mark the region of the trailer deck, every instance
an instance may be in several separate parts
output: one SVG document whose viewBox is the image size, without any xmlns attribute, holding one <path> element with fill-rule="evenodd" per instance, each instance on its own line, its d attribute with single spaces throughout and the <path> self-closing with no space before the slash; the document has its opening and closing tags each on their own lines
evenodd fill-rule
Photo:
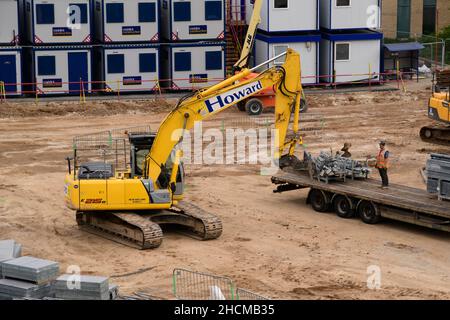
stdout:
<svg viewBox="0 0 450 320">
<path fill-rule="evenodd" d="M 381 189 L 379 181 L 374 179 L 354 180 L 349 179 L 344 182 L 339 182 L 325 183 L 312 178 L 305 172 L 285 172 L 272 177 L 272 182 L 279 187 L 273 192 L 279 193 L 292 190 L 310 188 L 311 190 L 308 196 L 308 202 L 311 202 L 311 193 L 314 189 L 320 191 L 319 195 L 321 194 L 326 205 L 318 208 L 313 204 L 314 209 L 318 211 L 328 211 L 332 204 L 337 212 L 335 200 L 339 197 L 342 202 L 343 196 L 348 202 L 348 209 L 351 214 L 344 216 L 348 218 L 357 213 L 361 216 L 361 204 L 364 203 L 366 208 L 370 204 L 374 209 L 374 214 L 383 217 L 423 226 L 444 231 L 450 232 L 450 202 L 437 200 L 437 196 L 430 194 L 425 190 L 405 186 L 396 184 L 391 184 L 389 189 Z M 377 223 L 379 219 L 375 219 L 373 224 Z"/>
</svg>

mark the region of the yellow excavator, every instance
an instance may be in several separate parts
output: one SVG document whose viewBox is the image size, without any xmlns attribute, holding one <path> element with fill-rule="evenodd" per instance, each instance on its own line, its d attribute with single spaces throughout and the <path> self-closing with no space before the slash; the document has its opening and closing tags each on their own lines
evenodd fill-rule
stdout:
<svg viewBox="0 0 450 320">
<path fill-rule="evenodd" d="M 275 127 L 277 131 L 277 142 L 275 158 L 283 160 L 292 158 L 296 145 L 302 142 L 299 133 L 299 112 L 302 93 L 300 57 L 298 53 L 290 49 L 285 53 L 276 57 L 253 69 L 243 69 L 235 75 L 212 87 L 200 90 L 181 99 L 173 110 L 161 124 L 157 133 L 132 131 L 133 129 L 123 132 L 119 138 L 110 132 L 102 137 L 95 139 L 80 137 L 74 140 L 74 156 L 68 159 L 68 173 L 65 179 L 65 200 L 68 207 L 76 212 L 76 219 L 80 229 L 138 249 L 147 249 L 159 247 L 163 239 L 163 233 L 160 225 L 168 224 L 176 226 L 189 235 L 200 240 L 209 240 L 218 238 L 222 233 L 222 223 L 219 217 L 183 200 L 185 177 L 180 146 L 185 132 L 194 127 L 195 122 L 206 120 L 247 98 L 251 97 L 268 88 L 276 88 Z M 85 150 L 89 150 L 105 160 L 93 162 L 81 162 L 80 152 L 82 143 Z M 282 56 L 286 56 L 285 64 L 268 68 L 253 78 L 245 80 L 249 75 Z M 293 133 L 287 138 L 291 122 Z M 118 162 L 123 157 L 123 165 L 119 167 Z M 106 161 L 111 155 L 114 160 L 110 162 Z"/>
<path fill-rule="evenodd" d="M 447 88 L 447 91 L 441 92 L 434 92 L 431 97 L 429 101 L 428 112 L 428 117 L 431 119 L 441 123 L 441 125 L 429 126 L 423 127 L 420 132 L 421 139 L 426 142 L 445 145 L 450 146 L 450 94 Z"/>
</svg>

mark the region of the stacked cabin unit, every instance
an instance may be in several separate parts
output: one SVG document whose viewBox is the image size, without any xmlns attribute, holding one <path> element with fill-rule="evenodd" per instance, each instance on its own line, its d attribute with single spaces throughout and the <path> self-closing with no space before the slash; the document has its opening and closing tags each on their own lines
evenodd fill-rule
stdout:
<svg viewBox="0 0 450 320">
<path fill-rule="evenodd" d="M 95 82 L 100 84 L 99 89 L 104 92 L 119 92 L 123 93 L 132 92 L 152 92 L 159 88 L 159 44 L 132 44 L 128 45 L 105 45 L 94 50 L 94 60 L 96 61 L 95 78 Z"/>
<path fill-rule="evenodd" d="M 15 45 L 19 44 L 20 33 L 21 31 L 20 27 L 19 4 L 19 0 L 0 0 L 0 45 Z"/>
<path fill-rule="evenodd" d="M 320 0 L 320 27 L 329 30 L 338 30 L 369 29 L 379 29 L 381 25 L 381 0 Z"/>
<path fill-rule="evenodd" d="M 173 90 L 193 90 L 214 85 L 224 80 L 225 76 L 225 42 L 202 42 L 196 43 L 173 44 L 162 46 L 161 50 L 161 85 L 166 88 Z"/>
<path fill-rule="evenodd" d="M 223 41 L 225 38 L 225 24 L 226 20 L 225 3 L 226 0 L 160 0 L 161 10 L 161 35 L 167 41 L 187 41 L 210 40 L 216 40 Z"/>
<path fill-rule="evenodd" d="M 23 0 L 23 11 L 25 15 L 25 25 L 28 42 L 34 45 L 50 45 L 61 44 L 65 45 L 80 44 L 88 44 L 92 42 L 92 21 L 90 0 Z"/>
<path fill-rule="evenodd" d="M 31 70 L 31 74 L 29 78 L 33 84 L 32 91 L 39 95 L 78 95 L 84 93 L 90 93 L 92 79 L 91 46 L 47 46 L 45 47 L 35 47 L 31 48 L 26 59 L 30 61 L 29 69 Z"/>
<path fill-rule="evenodd" d="M 266 33 L 279 32 L 311 32 L 319 30 L 319 0 L 262 0 L 264 1 L 261 13 L 261 21 L 258 27 L 262 31 Z M 247 22 L 249 22 L 252 16 L 254 0 L 246 0 L 246 12 Z"/>
<path fill-rule="evenodd" d="M 18 47 L 0 47 L 0 81 L 2 84 L 0 85 L 2 92 L 4 87 L 4 93 L 9 96 L 20 95 L 22 94 L 22 90 L 21 86 L 22 80 L 22 65 L 21 61 L 22 49 Z"/>
<path fill-rule="evenodd" d="M 263 34 L 259 34 L 256 36 L 255 47 L 255 64 L 258 65 L 287 51 L 289 47 L 299 52 L 301 59 L 302 81 L 303 84 L 315 84 L 318 82 L 319 66 L 319 43 L 321 38 L 319 34 L 309 34 L 282 36 L 268 36 Z M 274 62 L 269 66 L 278 65 L 283 65 L 285 58 L 283 57 Z"/>
<path fill-rule="evenodd" d="M 105 43 L 119 43 L 142 42 L 159 42 L 159 5 L 158 0 L 95 0 L 94 5 L 95 29 L 95 37 L 97 41 Z"/>
<path fill-rule="evenodd" d="M 383 34 L 375 31 L 365 30 L 361 30 L 348 33 L 330 33 L 322 32 L 322 39 L 320 43 L 320 76 L 322 82 L 333 83 L 345 83 L 359 81 L 379 81 L 382 68 L 382 50 Z"/>
</svg>

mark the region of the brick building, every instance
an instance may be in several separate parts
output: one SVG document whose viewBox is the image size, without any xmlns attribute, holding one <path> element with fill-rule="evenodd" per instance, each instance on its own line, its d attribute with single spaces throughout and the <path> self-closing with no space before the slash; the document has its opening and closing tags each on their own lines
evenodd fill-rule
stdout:
<svg viewBox="0 0 450 320">
<path fill-rule="evenodd" d="M 429 34 L 440 30 L 446 26 L 450 25 L 450 0 L 382 0 L 382 28 L 386 38 L 407 38 L 409 34 L 411 37 L 420 36 L 423 34 Z"/>
</svg>

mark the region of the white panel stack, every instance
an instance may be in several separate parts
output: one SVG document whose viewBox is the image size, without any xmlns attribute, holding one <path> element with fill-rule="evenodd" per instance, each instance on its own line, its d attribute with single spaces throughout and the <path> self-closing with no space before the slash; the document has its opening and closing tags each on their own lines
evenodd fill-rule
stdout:
<svg viewBox="0 0 450 320">
<path fill-rule="evenodd" d="M 56 279 L 54 286 L 55 297 L 67 300 L 110 300 L 110 292 L 109 279 L 105 277 L 91 276 L 63 275 Z M 112 287 L 113 291 L 114 287 Z"/>
<path fill-rule="evenodd" d="M 0 45 L 11 45 L 18 44 L 19 40 L 19 11 L 18 0 L 0 0 Z"/>
<path fill-rule="evenodd" d="M 28 38 L 29 42 L 36 45 L 47 44 L 68 44 L 91 43 L 92 39 L 91 32 L 91 8 L 89 0 L 25 0 L 23 11 L 24 9 Z"/>
<path fill-rule="evenodd" d="M 59 263 L 53 261 L 45 260 L 40 259 L 28 256 L 26 256 L 4 262 L 1 263 L 3 276 L 6 278 L 21 280 L 30 282 L 38 285 L 45 284 L 49 283 L 57 277 L 59 273 Z"/>
<path fill-rule="evenodd" d="M 94 14 L 95 18 L 95 34 L 98 41 L 106 43 L 117 42 L 121 43 L 140 42 L 159 42 L 159 9 L 158 0 L 126 0 L 121 1 L 115 0 L 95 0 Z"/>
<path fill-rule="evenodd" d="M 225 0 L 161 0 L 161 21 L 162 19 L 161 32 L 162 36 L 165 40 L 172 41 L 216 40 L 225 40 Z"/>
<path fill-rule="evenodd" d="M 0 241 L 0 279 L 3 278 L 2 270 L 2 266 L 1 263 L 4 262 L 20 257 L 22 253 L 22 245 L 18 243 L 17 243 L 13 240 L 4 240 Z"/>
</svg>

